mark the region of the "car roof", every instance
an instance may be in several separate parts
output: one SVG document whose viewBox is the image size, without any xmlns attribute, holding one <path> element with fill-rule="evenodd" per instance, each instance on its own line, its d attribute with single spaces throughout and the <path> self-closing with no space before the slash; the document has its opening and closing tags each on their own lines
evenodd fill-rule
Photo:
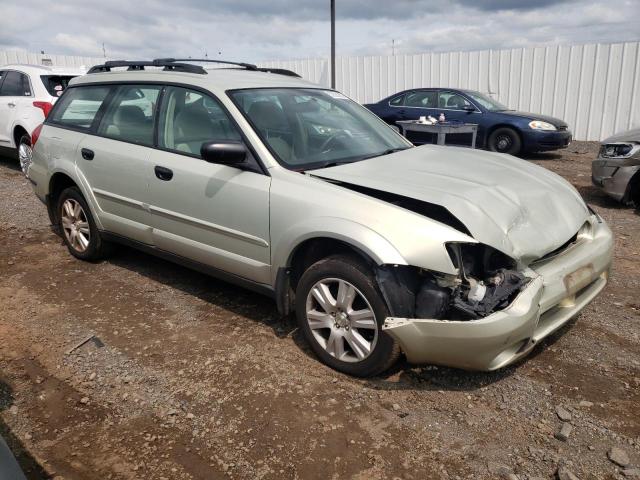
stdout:
<svg viewBox="0 0 640 480">
<path fill-rule="evenodd" d="M 211 68 L 205 69 L 207 74 L 175 71 L 167 71 L 157 68 L 149 68 L 145 70 L 113 70 L 109 72 L 92 73 L 73 79 L 69 84 L 73 86 L 85 84 L 119 82 L 151 82 L 174 83 L 191 85 L 214 91 L 224 91 L 232 89 L 265 88 L 325 88 L 318 85 L 293 76 L 250 70 L 242 68 Z"/>
<path fill-rule="evenodd" d="M 0 65 L 0 70 L 14 70 L 29 74 L 48 75 L 64 75 L 75 76 L 82 75 L 86 72 L 80 68 L 58 67 L 52 67 L 40 65 L 24 64 L 9 64 L 7 65 Z"/>
</svg>

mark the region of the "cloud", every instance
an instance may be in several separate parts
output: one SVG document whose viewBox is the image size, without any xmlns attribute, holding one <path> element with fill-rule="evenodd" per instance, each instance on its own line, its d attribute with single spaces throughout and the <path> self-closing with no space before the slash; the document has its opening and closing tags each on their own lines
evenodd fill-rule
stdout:
<svg viewBox="0 0 640 480">
<path fill-rule="evenodd" d="M 173 56 L 208 56 L 254 62 L 264 60 L 326 56 L 329 51 L 329 1 L 323 0 L 184 0 L 180 4 L 164 0 L 25 0 L 1 6 L 3 26 L 0 30 L 0 48 L 20 48 L 32 51 L 102 57 L 102 44 L 110 58 L 151 58 Z M 556 42 L 619 41 L 639 39 L 636 20 L 640 15 L 640 2 L 632 0 L 426 0 L 337 0 L 337 46 L 339 55 L 391 54 L 391 42 L 395 39 L 396 53 L 512 47 Z"/>
</svg>

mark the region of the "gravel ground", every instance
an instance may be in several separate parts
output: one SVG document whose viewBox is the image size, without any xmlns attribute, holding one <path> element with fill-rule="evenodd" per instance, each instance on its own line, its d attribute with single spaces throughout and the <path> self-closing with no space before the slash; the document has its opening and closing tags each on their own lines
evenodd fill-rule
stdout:
<svg viewBox="0 0 640 480">
<path fill-rule="evenodd" d="M 560 174 L 572 182 L 613 228 L 616 238 L 615 264 L 610 285 L 575 321 L 542 344 L 523 362 L 495 373 L 474 373 L 432 366 L 415 367 L 402 362 L 384 376 L 366 380 L 348 378 L 325 367 L 312 356 L 291 319 L 280 319 L 271 300 L 129 249 L 120 248 L 109 261 L 94 264 L 75 261 L 48 227 L 47 214 L 11 160 L 0 160 L 0 430 L 31 479 L 159 479 L 268 478 L 539 479 L 546 478 L 613 479 L 632 478 L 640 461 L 640 218 L 633 210 L 614 204 L 590 185 L 590 164 L 598 145 L 577 142 L 561 153 L 538 155 L 529 159 Z M 90 335 L 95 339 L 70 352 L 72 347 Z"/>
</svg>

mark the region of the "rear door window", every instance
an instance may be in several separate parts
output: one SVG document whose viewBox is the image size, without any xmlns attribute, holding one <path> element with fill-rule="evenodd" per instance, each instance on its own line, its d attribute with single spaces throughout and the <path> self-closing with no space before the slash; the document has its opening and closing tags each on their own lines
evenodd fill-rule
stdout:
<svg viewBox="0 0 640 480">
<path fill-rule="evenodd" d="M 2 87 L 0 89 L 0 96 L 31 96 L 31 90 L 28 76 L 22 73 L 14 71 L 7 71 L 2 83 Z"/>
<path fill-rule="evenodd" d="M 149 146 L 153 146 L 154 115 L 161 86 L 137 85 L 123 85 L 118 87 L 103 116 L 98 129 L 98 135 L 123 141 Z"/>
<path fill-rule="evenodd" d="M 83 86 L 68 89 L 55 106 L 47 122 L 70 128 L 86 130 L 90 129 L 97 114 L 111 90 L 111 87 L 103 86 Z"/>
<path fill-rule="evenodd" d="M 437 104 L 437 91 L 418 91 L 407 94 L 405 100 L 405 106 L 411 107 L 426 108 L 436 108 Z"/>
<path fill-rule="evenodd" d="M 402 106 L 404 102 L 404 95 L 400 95 L 392 99 L 389 103 L 390 105 L 395 106 Z"/>
<path fill-rule="evenodd" d="M 75 76 L 53 75 L 41 75 L 40 77 L 44 86 L 50 95 L 54 97 L 58 97 L 62 95 L 63 91 L 67 88 L 69 81 Z"/>
</svg>

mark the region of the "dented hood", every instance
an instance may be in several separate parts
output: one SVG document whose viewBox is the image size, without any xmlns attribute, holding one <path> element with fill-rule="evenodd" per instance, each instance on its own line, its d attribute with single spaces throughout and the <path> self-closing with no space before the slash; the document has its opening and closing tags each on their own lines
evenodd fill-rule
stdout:
<svg viewBox="0 0 640 480">
<path fill-rule="evenodd" d="M 576 234 L 589 216 L 589 211 L 577 191 L 561 177 L 543 168 L 511 156 L 459 147 L 442 147 L 427 145 L 354 163 L 308 172 L 314 176 L 408 197 L 444 207 L 465 225 L 474 238 L 480 242 L 489 245 L 526 264 L 560 247 Z"/>
</svg>

